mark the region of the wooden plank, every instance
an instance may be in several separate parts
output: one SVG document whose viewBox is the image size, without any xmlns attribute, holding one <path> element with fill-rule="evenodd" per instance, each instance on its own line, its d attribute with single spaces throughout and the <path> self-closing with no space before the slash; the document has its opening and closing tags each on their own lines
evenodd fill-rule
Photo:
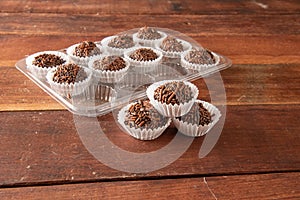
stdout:
<svg viewBox="0 0 300 200">
<path fill-rule="evenodd" d="M 232 67 L 221 72 L 222 77 L 226 91 L 227 105 L 242 105 L 265 104 L 299 104 L 300 84 L 299 74 L 300 72 L 299 64 L 295 65 L 233 65 Z M 9 67 L 0 67 L 0 91 L 1 95 L 0 102 L 0 111 L 27 110 L 52 110 L 63 109 L 63 107 L 54 100 L 15 68 Z M 204 80 L 200 79 L 194 82 L 198 87 L 200 91 L 199 98 L 210 101 L 210 95 L 206 85 L 216 85 L 217 77 L 216 75 L 212 75 Z M 218 87 L 214 89 L 210 89 L 211 95 L 217 95 Z"/>
<path fill-rule="evenodd" d="M 166 1 L 150 0 L 146 1 L 137 0 L 121 1 L 102 0 L 100 4 L 99 1 L 91 1 L 87 2 L 82 0 L 73 1 L 69 0 L 61 1 L 47 1 L 49 2 L 35 0 L 34 1 L 8 0 L 1 2 L 1 12 L 14 12 L 18 13 L 22 12 L 29 13 L 69 13 L 92 14 L 117 14 L 121 13 L 130 15 L 135 14 L 185 14 L 189 13 L 198 14 L 246 14 L 256 14 L 261 13 L 276 14 L 299 13 L 300 7 L 299 2 L 295 0 L 283 1 L 268 1 L 264 0 L 260 1 L 221 1 L 217 0 L 209 1 L 178 0 Z"/>
<path fill-rule="evenodd" d="M 0 130 L 0 160 L 1 164 L 0 177 L 0 186 L 7 186 L 48 183 L 65 183 L 83 181 L 122 179 L 134 179 L 142 177 L 167 177 L 172 176 L 234 174 L 295 171 L 299 171 L 300 159 L 299 127 L 300 105 L 253 105 L 251 106 L 227 106 L 226 122 L 219 141 L 209 155 L 201 159 L 198 158 L 199 149 L 203 141 L 203 137 L 195 139 L 190 147 L 178 160 L 162 169 L 152 172 L 139 174 L 122 172 L 104 165 L 92 156 L 87 150 L 81 141 L 75 128 L 72 115 L 68 111 L 20 112 L 0 112 L 1 125 Z M 170 142 L 176 133 L 176 129 L 172 125 L 159 139 L 149 142 L 137 141 L 121 131 L 111 115 L 99 117 L 99 122 L 102 129 L 113 143 L 126 151 L 140 153 L 152 152 L 161 148 Z M 99 130 L 95 128 L 94 132 L 89 132 L 89 139 L 94 141 Z M 186 141 L 188 137 L 180 136 L 182 142 Z M 85 121 L 89 118 L 81 118 L 86 122 L 89 127 L 91 122 Z M 135 159 L 130 159 L 131 163 L 135 163 Z"/>
<path fill-rule="evenodd" d="M 190 36 L 201 35 L 243 35 L 247 36 L 252 35 L 260 36 L 271 35 L 276 35 L 280 38 L 281 35 L 299 35 L 300 26 L 299 14 L 287 15 L 240 15 L 237 18 L 237 15 L 186 15 L 183 17 L 179 15 L 133 15 L 129 17 L 126 15 L 83 15 L 49 14 L 39 13 L 35 14 L 19 13 L 0 13 L 0 17 L 2 24 L 0 28 L 0 35 L 8 34 L 27 35 L 36 35 L 34 36 L 47 35 L 80 36 L 84 36 L 89 37 L 96 36 L 100 33 L 104 35 L 121 32 L 130 29 L 142 27 L 146 25 L 174 29 L 175 26 L 177 31 L 185 33 Z"/>
<path fill-rule="evenodd" d="M 228 35 L 198 35 L 192 36 L 193 39 L 204 47 L 228 57 L 232 60 L 234 64 L 284 64 L 299 63 L 300 57 L 300 46 L 298 45 L 300 41 L 300 37 L 295 35 L 283 35 L 279 37 L 277 35 L 257 36 L 250 36 Z M 17 61 L 33 53 L 46 50 L 57 50 L 65 48 L 71 45 L 85 40 L 100 41 L 107 36 L 100 32 L 99 35 L 95 36 L 48 36 L 25 36 L 21 37 L 18 35 L 4 35 L 0 36 L 0 42 L 6 50 L 0 50 L 0 66 L 14 66 Z M 113 32 L 109 34 L 116 34 Z M 16 46 L 18 50 L 16 52 Z"/>
<path fill-rule="evenodd" d="M 167 16 L 162 15 L 158 16 L 137 16 L 146 19 L 149 24 L 173 29 L 175 27 L 179 31 L 191 37 L 205 47 L 225 55 L 232 58 L 233 62 L 239 64 L 267 64 L 290 63 L 298 63 L 300 55 L 300 47 L 298 44 L 300 41 L 299 32 L 300 28 L 295 25 L 299 18 L 297 15 L 291 15 L 274 17 L 270 17 L 263 15 L 251 16 L 245 15 L 238 18 L 234 15 L 225 16 L 196 16 L 190 15 L 185 18 L 177 16 L 171 16 L 171 20 L 167 19 Z M 87 40 L 98 41 L 109 35 L 144 25 L 134 15 L 130 19 L 130 23 L 125 20 L 123 16 L 81 16 L 49 15 L 37 14 L 33 15 L 23 14 L 0 14 L 3 24 L 0 28 L 0 42 L 6 47 L 5 51 L 1 50 L 0 59 L 0 66 L 13 66 L 15 62 L 29 54 L 39 51 L 46 50 L 53 50 L 64 48 L 83 40 Z M 20 20 L 24 23 L 16 25 L 15 22 Z M 22 47 L 16 51 L 16 46 Z M 215 23 L 215 27 L 210 25 Z"/>
<path fill-rule="evenodd" d="M 35 199 L 111 199 L 169 199 L 256 199 L 296 199 L 300 197 L 299 183 L 300 173 L 281 173 L 277 174 L 248 175 L 240 176 L 226 176 L 214 177 L 192 178 L 175 179 L 153 180 L 134 181 L 126 182 L 122 181 L 118 182 L 110 182 L 78 184 L 60 185 L 38 187 L 9 188 L 5 189 L 0 189 L 0 198 L 4 200 L 14 199 L 12 200 Z"/>
<path fill-rule="evenodd" d="M 0 76 L 0 87 L 1 99 L 0 97 L 1 104 L 0 102 L 1 111 L 16 110 L 44 110 L 44 109 L 48 110 L 64 109 L 58 102 L 54 100 L 47 94 L 43 91 L 30 80 L 15 68 L 1 68 L 2 73 Z M 36 100 L 36 103 L 32 102 Z"/>
<path fill-rule="evenodd" d="M 206 183 L 213 195 L 219 199 L 299 199 L 300 195 L 300 186 L 299 188 L 300 173 L 271 174 L 255 175 L 225 177 L 216 177 L 206 178 Z"/>
</svg>

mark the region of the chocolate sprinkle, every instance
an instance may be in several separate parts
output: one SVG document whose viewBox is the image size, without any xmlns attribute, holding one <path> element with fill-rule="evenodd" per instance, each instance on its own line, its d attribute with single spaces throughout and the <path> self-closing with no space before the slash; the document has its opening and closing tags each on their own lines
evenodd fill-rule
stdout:
<svg viewBox="0 0 300 200">
<path fill-rule="evenodd" d="M 69 64 L 67 64 L 59 66 L 55 71 L 53 78 L 53 81 L 59 83 L 65 83 L 69 84 L 82 81 L 83 80 L 87 78 L 87 75 L 83 68 L 75 64 L 71 63 Z"/>
<path fill-rule="evenodd" d="M 131 105 L 129 109 L 126 112 L 125 121 L 124 123 L 131 128 L 140 128 L 153 129 L 164 126 L 167 121 L 167 118 L 162 116 L 158 112 L 152 105 L 149 100 L 139 100 L 139 101 Z"/>
<path fill-rule="evenodd" d="M 204 107 L 202 103 L 195 102 L 192 107 L 190 111 L 187 114 L 180 117 L 178 117 L 178 119 L 184 122 L 188 122 L 188 123 L 200 125 L 202 126 L 207 125 L 212 122 L 212 116 L 208 110 Z"/>
<path fill-rule="evenodd" d="M 189 51 L 185 57 L 183 58 L 189 62 L 195 64 L 214 64 L 215 62 L 215 60 L 213 54 L 209 51 L 205 49 L 200 49 L 198 50 L 194 49 L 190 51 Z"/>
<path fill-rule="evenodd" d="M 81 42 L 77 47 L 76 45 L 75 50 L 73 54 L 74 55 L 80 57 L 85 57 L 101 54 L 101 52 L 99 48 L 98 48 L 94 42 L 87 41 L 83 41 L 85 42 Z"/>
<path fill-rule="evenodd" d="M 59 56 L 52 54 L 48 54 L 44 53 L 46 54 L 41 54 L 35 57 L 33 62 L 31 63 L 34 65 L 43 68 L 48 68 L 55 67 L 62 64 L 66 62 L 64 59 Z"/>
<path fill-rule="evenodd" d="M 134 45 L 133 38 L 130 36 L 125 34 L 123 35 L 117 36 L 112 39 L 108 44 L 109 47 L 119 48 L 123 49 L 133 47 Z"/>
<path fill-rule="evenodd" d="M 154 29 L 146 26 L 140 29 L 139 30 L 137 36 L 138 38 L 142 39 L 151 40 L 160 39 L 162 37 L 161 34 Z"/>
<path fill-rule="evenodd" d="M 93 68 L 97 70 L 101 70 L 116 71 L 126 67 L 126 63 L 122 57 L 116 56 L 105 56 L 105 57 L 99 60 L 95 60 L 93 63 Z"/>
<path fill-rule="evenodd" d="M 189 101 L 193 98 L 192 93 L 191 87 L 187 85 L 180 81 L 173 81 L 175 82 L 170 82 L 160 86 L 154 91 L 154 99 L 162 103 L 170 104 L 175 105 L 175 104 L 179 105 L 180 103 L 184 103 Z"/>
<path fill-rule="evenodd" d="M 145 48 L 141 48 L 136 50 L 130 55 L 130 57 L 131 59 L 139 61 L 150 61 L 154 60 L 158 58 L 158 55 L 151 49 Z"/>
<path fill-rule="evenodd" d="M 160 46 L 161 49 L 165 51 L 172 52 L 181 52 L 183 51 L 183 47 L 182 43 L 175 38 L 176 37 L 169 36 L 165 38 L 162 42 Z"/>
</svg>

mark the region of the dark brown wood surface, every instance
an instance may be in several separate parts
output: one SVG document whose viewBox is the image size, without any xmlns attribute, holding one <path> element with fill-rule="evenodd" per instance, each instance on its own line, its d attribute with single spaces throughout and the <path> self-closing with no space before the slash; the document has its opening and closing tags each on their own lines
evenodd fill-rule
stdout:
<svg viewBox="0 0 300 200">
<path fill-rule="evenodd" d="M 275 65 L 267 64 L 252 65 L 248 64 L 240 65 L 234 64 L 232 67 L 221 72 L 222 78 L 225 85 L 227 102 L 228 105 L 247 105 L 270 104 L 299 104 L 300 81 L 299 77 L 300 71 L 300 64 L 279 64 Z M 54 100 L 31 81 L 16 69 L 12 67 L 0 67 L 0 91 L 2 95 L 0 101 L 0 111 L 21 110 L 59 110 L 64 109 L 61 105 Z M 200 79 L 194 82 L 199 87 L 200 91 L 199 98 L 206 100 L 210 99 L 209 93 L 205 84 L 212 84 L 216 81 L 216 77 L 213 75 L 204 80 Z M 245 73 L 245 76 L 240 76 L 239 73 Z"/>
<path fill-rule="evenodd" d="M 1 116 L 2 126 L 0 134 L 2 138 L 0 147 L 2 168 L 3 173 L 0 178 L 0 182 L 3 186 L 8 185 L 18 185 L 54 182 L 60 183 L 87 180 L 133 179 L 147 177 L 199 175 L 265 173 L 287 171 L 297 171 L 299 167 L 300 156 L 297 151 L 300 147 L 299 141 L 300 137 L 299 130 L 300 105 L 255 105 L 251 106 L 228 106 L 228 112 L 224 129 L 216 146 L 206 158 L 198 159 L 199 149 L 203 141 L 203 137 L 195 139 L 186 153 L 175 162 L 169 166 L 160 170 L 145 174 L 130 174 L 111 169 L 97 161 L 87 150 L 79 138 L 74 125 L 74 120 L 71 113 L 64 111 L 10 112 L 4 112 Z M 166 145 L 174 136 L 177 132 L 175 128 L 171 128 L 160 138 L 151 142 L 146 142 L 135 140 L 120 130 L 114 121 L 112 114 L 100 117 L 101 128 L 111 141 L 125 150 L 132 152 L 150 152 Z M 183 141 L 189 138 L 182 136 Z M 274 128 L 274 121 L 278 123 Z M 281 116 L 285 116 L 283 121 Z"/>
<path fill-rule="evenodd" d="M 0 199 L 190 199 L 300 199 L 300 193 L 300 56 L 300 2 L 295 0 L 285 1 L 200 1 L 186 0 L 158 1 L 154 0 L 108 1 L 39 1 L 35 0 L 29 1 L 0 1 L 0 123 Z M 147 173 L 129 173 L 110 168 L 93 157 L 85 146 L 76 130 L 73 115 L 22 74 L 14 67 L 15 63 L 26 56 L 38 51 L 62 49 L 83 40 L 91 40 L 98 41 L 107 36 L 144 25 L 168 28 L 182 32 L 208 48 L 230 58 L 234 66 L 221 72 L 227 96 L 227 110 L 225 124 L 218 142 L 210 153 L 204 158 L 198 158 L 199 149 L 205 137 L 196 138 L 183 155 L 173 163 L 161 169 Z M 116 124 L 112 113 L 98 118 L 100 124 L 108 138 L 121 148 L 131 152 L 144 153 L 159 149 L 169 143 L 177 132 L 173 126 L 160 138 L 151 142 L 138 141 L 125 134 Z M 209 101 L 210 97 L 206 84 L 213 84 L 216 80 L 216 74 L 194 81 L 200 91 L 199 98 Z M 180 136 L 184 142 L 187 137 Z"/>
<path fill-rule="evenodd" d="M 233 197 L 243 197 L 243 199 L 271 199 L 275 197 L 278 199 L 295 199 L 299 198 L 299 173 L 278 173 L 274 174 L 251 175 L 235 176 L 226 176 L 212 177 L 190 178 L 165 179 L 153 180 L 105 182 L 103 183 L 96 182 L 94 183 L 58 185 L 52 186 L 34 187 L 10 188 L 0 191 L 0 196 L 2 200 L 11 199 L 17 200 L 20 199 L 40 199 L 41 196 L 45 199 L 68 199 L 72 198 L 77 199 L 148 199 L 156 198 L 161 199 L 213 199 L 236 199 Z"/>
</svg>

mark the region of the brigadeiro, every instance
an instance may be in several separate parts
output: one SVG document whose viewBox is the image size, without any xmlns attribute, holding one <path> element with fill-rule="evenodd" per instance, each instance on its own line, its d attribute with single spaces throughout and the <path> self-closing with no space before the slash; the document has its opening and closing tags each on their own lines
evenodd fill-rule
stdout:
<svg viewBox="0 0 300 200">
<path fill-rule="evenodd" d="M 119 35 L 111 36 L 104 38 L 101 42 L 101 43 L 108 53 L 114 55 L 118 55 L 122 56 L 125 51 L 130 49 L 136 46 L 136 44 L 133 40 L 132 36 L 127 34 L 123 34 Z"/>
<path fill-rule="evenodd" d="M 54 90 L 60 94 L 68 97 L 76 95 L 82 93 L 90 83 L 91 82 L 92 74 L 90 69 L 80 66 L 74 63 L 67 63 L 69 64 L 64 64 L 57 67 L 57 68 L 53 69 L 48 72 L 46 77 L 48 82 L 53 90 Z"/>
<path fill-rule="evenodd" d="M 145 27 L 140 28 L 137 33 L 133 34 L 133 40 L 139 44 L 144 46 L 153 47 L 157 44 L 167 36 L 166 33 L 159 31 L 154 28 L 145 26 Z"/>
<path fill-rule="evenodd" d="M 181 65 L 186 68 L 200 71 L 215 66 L 219 63 L 219 56 L 216 54 L 206 49 L 202 48 L 197 48 L 199 49 L 192 49 L 186 52 L 181 55 Z"/>
<path fill-rule="evenodd" d="M 37 77 L 44 80 L 49 70 L 57 67 L 62 64 L 68 63 L 69 59 L 67 55 L 61 52 L 57 51 L 42 51 L 44 52 L 39 52 L 31 55 L 26 58 L 26 61 L 27 69 Z"/>
<path fill-rule="evenodd" d="M 195 137 L 204 135 L 218 122 L 221 115 L 220 111 L 213 105 L 207 102 L 199 100 L 196 100 L 191 109 L 188 113 L 180 117 L 173 118 L 174 125 L 175 125 L 178 130 L 183 134 L 189 136 Z"/>
<path fill-rule="evenodd" d="M 154 83 L 148 87 L 146 92 L 147 96 L 150 100 L 154 107 L 163 115 L 169 117 L 176 117 L 181 116 L 187 113 L 191 108 L 199 93 L 198 88 L 193 84 L 187 81 L 171 80 L 163 81 Z"/>
<path fill-rule="evenodd" d="M 126 106 L 121 109 L 118 115 L 118 121 L 126 131 L 130 135 L 135 138 L 141 140 L 151 140 L 155 139 L 161 135 L 164 131 L 171 123 L 171 119 L 163 116 L 153 107 L 149 100 L 140 100 L 130 104 Z"/>
<path fill-rule="evenodd" d="M 93 70 L 93 75 L 96 80 L 107 83 L 112 83 L 120 81 L 122 78 L 126 73 L 129 68 L 130 64 L 126 59 L 116 55 L 109 55 L 105 56 L 101 56 L 95 57 L 89 61 L 88 66 L 89 68 Z"/>
<path fill-rule="evenodd" d="M 136 70 L 142 72 L 146 72 L 153 71 L 160 63 L 162 59 L 162 55 L 163 56 L 161 52 L 153 48 L 149 47 L 139 47 L 132 49 L 124 53 L 124 57 L 134 66 Z"/>
<path fill-rule="evenodd" d="M 76 44 L 73 45 L 68 48 L 67 49 L 67 53 L 70 57 L 72 61 L 79 65 L 86 66 L 88 65 L 89 60 L 93 57 L 98 55 L 103 54 L 102 48 L 100 44 L 97 44 L 91 41 L 83 41 L 83 42 Z"/>
<path fill-rule="evenodd" d="M 191 49 L 191 47 L 190 43 L 172 36 L 167 36 L 166 38 L 159 43 L 156 47 L 158 50 L 162 51 L 162 52 L 165 57 L 176 58 L 180 58 L 181 54 Z"/>
</svg>

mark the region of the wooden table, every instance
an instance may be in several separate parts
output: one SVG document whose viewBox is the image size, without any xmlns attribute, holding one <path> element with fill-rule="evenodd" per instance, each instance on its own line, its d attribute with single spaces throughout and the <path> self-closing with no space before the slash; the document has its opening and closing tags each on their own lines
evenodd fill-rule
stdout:
<svg viewBox="0 0 300 200">
<path fill-rule="evenodd" d="M 0 2 L 1 14 L 0 39 L 1 43 L 0 58 L 0 188 L 0 199 L 188 199 L 285 199 L 300 199 L 300 193 L 300 72 L 300 5 L 298 0 L 282 1 L 214 1 L 173 0 L 169 1 L 148 0 L 115 1 L 37 1 L 9 0 Z M 78 135 L 73 120 L 73 115 L 17 70 L 14 66 L 16 62 L 26 56 L 39 51 L 61 49 L 83 40 L 98 41 L 109 35 L 146 25 L 167 28 L 179 31 L 191 37 L 204 46 L 228 57 L 233 61 L 233 66 L 221 72 L 227 94 L 227 112 L 225 124 L 220 138 L 214 148 L 206 157 L 199 159 L 198 153 L 204 137 L 197 138 L 183 155 L 173 163 L 161 169 L 147 173 L 129 173 L 110 168 L 96 159 L 88 152 Z M 144 142 L 135 140 L 123 133 L 115 125 L 111 114 L 99 117 L 100 122 L 108 129 L 109 138 L 123 149 L 134 152 L 149 152 L 167 144 L 174 136 L 176 132 L 175 127 L 168 129 L 169 133 L 152 142 Z M 210 97 L 203 79 L 192 82 L 201 90 L 200 98 L 209 101 Z M 214 81 L 214 74 L 207 79 Z"/>
</svg>

